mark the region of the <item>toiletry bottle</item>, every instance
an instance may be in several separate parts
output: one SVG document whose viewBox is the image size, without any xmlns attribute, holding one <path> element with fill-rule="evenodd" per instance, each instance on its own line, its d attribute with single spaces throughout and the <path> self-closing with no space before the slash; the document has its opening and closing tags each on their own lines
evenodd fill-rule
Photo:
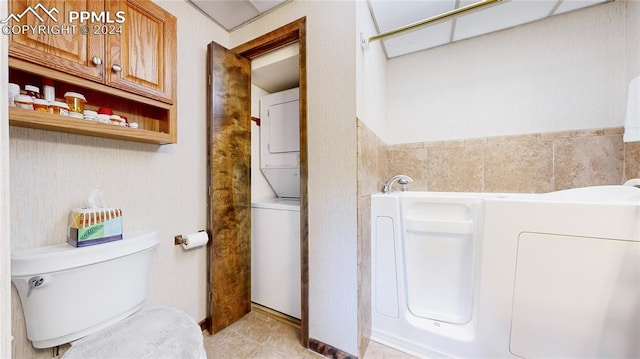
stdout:
<svg viewBox="0 0 640 359">
<path fill-rule="evenodd" d="M 54 81 L 48 78 L 44 78 L 42 82 L 43 98 L 48 101 L 50 102 L 54 102 L 55 100 L 55 92 Z"/>
</svg>

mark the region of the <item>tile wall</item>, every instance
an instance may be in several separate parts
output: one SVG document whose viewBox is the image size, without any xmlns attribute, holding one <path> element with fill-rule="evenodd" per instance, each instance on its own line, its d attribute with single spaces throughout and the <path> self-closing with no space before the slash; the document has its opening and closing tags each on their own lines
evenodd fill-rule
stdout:
<svg viewBox="0 0 640 359">
<path fill-rule="evenodd" d="M 389 146 L 388 175 L 402 173 L 410 176 L 416 181 L 410 185 L 411 190 L 447 191 L 538 193 L 595 185 L 622 184 L 626 179 L 640 176 L 640 144 L 622 142 L 623 128 L 601 129 L 557 132 L 499 137 L 491 137 L 454 141 L 415 143 Z"/>
<path fill-rule="evenodd" d="M 358 335 L 360 339 L 359 348 L 359 357 L 364 357 L 368 344 L 371 332 L 371 282 L 370 209 L 370 195 L 379 191 L 379 182 L 386 177 L 388 158 L 388 152 L 386 144 L 362 123 L 358 119 L 357 124 L 358 149 L 358 231 Z"/>
</svg>

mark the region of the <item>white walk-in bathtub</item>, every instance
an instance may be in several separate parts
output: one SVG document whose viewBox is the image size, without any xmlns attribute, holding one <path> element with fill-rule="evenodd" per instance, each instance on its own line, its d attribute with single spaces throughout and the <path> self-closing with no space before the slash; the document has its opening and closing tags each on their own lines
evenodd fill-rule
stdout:
<svg viewBox="0 0 640 359">
<path fill-rule="evenodd" d="M 639 358 L 640 351 L 640 189 L 628 186 L 600 186 L 541 194 L 440 193 L 434 192 L 399 192 L 372 195 L 372 340 L 424 358 Z"/>
</svg>

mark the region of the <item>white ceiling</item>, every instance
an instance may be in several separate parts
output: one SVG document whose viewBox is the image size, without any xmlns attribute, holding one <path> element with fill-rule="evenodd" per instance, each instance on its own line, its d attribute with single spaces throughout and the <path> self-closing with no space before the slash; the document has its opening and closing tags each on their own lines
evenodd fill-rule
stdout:
<svg viewBox="0 0 640 359">
<path fill-rule="evenodd" d="M 415 30 L 382 40 L 387 57 L 391 58 L 523 24 L 566 12 L 613 0 L 504 0 L 495 5 Z M 479 0 L 367 0 L 378 34 L 441 14 L 454 9 L 474 3 Z M 187 0 L 228 31 L 250 22 L 268 12 L 293 0 Z M 276 92 L 296 86 L 298 79 L 298 49 L 296 44 L 287 47 L 273 54 L 267 54 L 254 60 L 252 64 L 252 82 L 269 92 Z M 362 34 L 370 37 L 376 34 Z"/>
<path fill-rule="evenodd" d="M 252 60 L 252 83 L 270 93 L 281 91 L 298 86 L 299 82 L 299 47 L 297 42 L 261 56 Z M 217 23 L 229 31 L 252 21 L 266 13 L 293 0 L 187 0 L 193 5 Z"/>
<path fill-rule="evenodd" d="M 391 58 L 504 29 L 538 20 L 543 18 L 613 0 L 503 0 L 495 5 L 415 30 L 382 40 L 388 58 Z M 457 8 L 471 4 L 480 0 L 367 0 L 374 21 L 379 34 L 396 28 L 429 18 Z M 228 31 L 235 29 L 292 0 L 187 0 Z M 375 34 L 363 34 L 370 37 Z"/>
<path fill-rule="evenodd" d="M 299 43 L 296 42 L 256 58 L 252 60 L 251 65 L 252 69 L 251 78 L 252 83 L 257 86 L 270 93 L 278 92 L 299 86 Z"/>
<path fill-rule="evenodd" d="M 500 30 L 542 19 L 546 17 L 582 8 L 612 0 L 504 0 L 495 5 L 480 9 L 453 19 L 440 22 L 382 40 L 388 58 L 391 58 Z M 477 2 L 477 0 L 367 0 L 379 34 L 444 13 L 451 10 Z M 370 37 L 376 34 L 363 34 Z"/>
<path fill-rule="evenodd" d="M 292 0 L 187 0 L 192 4 L 228 31 L 232 30 L 255 19 L 265 13 Z"/>
</svg>

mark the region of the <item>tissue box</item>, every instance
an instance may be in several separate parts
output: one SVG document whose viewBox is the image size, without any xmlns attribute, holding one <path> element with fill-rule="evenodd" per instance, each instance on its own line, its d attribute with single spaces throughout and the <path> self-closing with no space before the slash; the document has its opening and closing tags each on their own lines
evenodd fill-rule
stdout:
<svg viewBox="0 0 640 359">
<path fill-rule="evenodd" d="M 67 238 L 67 242 L 74 247 L 81 247 L 109 242 L 122 239 L 122 210 L 115 208 L 107 207 L 105 208 L 78 208 L 71 211 L 69 218 L 69 229 Z"/>
</svg>

